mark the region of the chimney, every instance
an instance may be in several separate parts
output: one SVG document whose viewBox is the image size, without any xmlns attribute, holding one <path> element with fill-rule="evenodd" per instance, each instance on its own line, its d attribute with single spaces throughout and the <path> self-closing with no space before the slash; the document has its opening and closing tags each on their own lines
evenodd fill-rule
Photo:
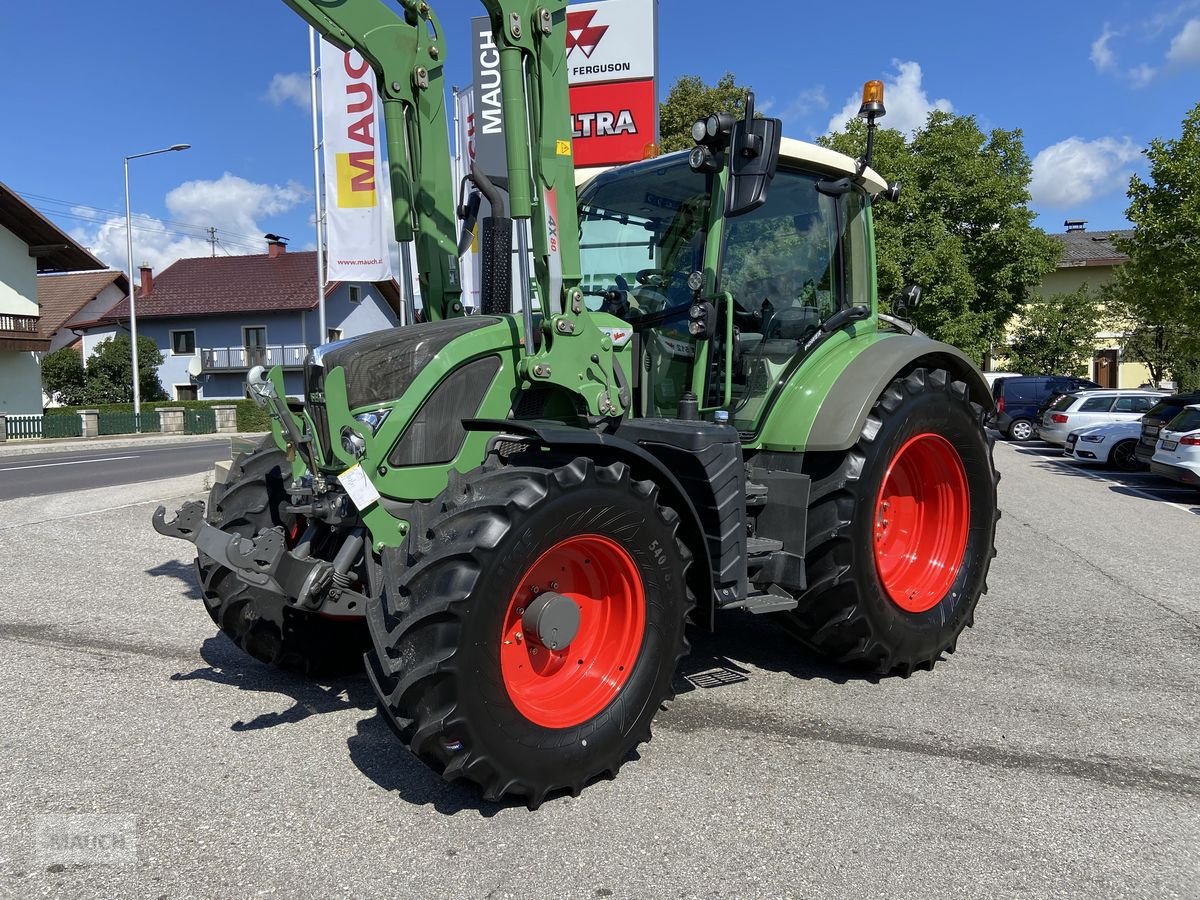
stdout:
<svg viewBox="0 0 1200 900">
<path fill-rule="evenodd" d="M 268 243 L 268 252 L 269 258 L 275 258 L 286 253 L 286 246 L 288 239 L 275 234 L 267 233 L 265 237 Z"/>
<path fill-rule="evenodd" d="M 143 262 L 140 267 L 140 297 L 146 297 L 152 293 L 154 281 L 152 269 L 148 263 Z"/>
<path fill-rule="evenodd" d="M 1063 223 L 1068 233 L 1073 232 L 1083 232 L 1087 223 L 1087 220 L 1067 220 Z"/>
</svg>

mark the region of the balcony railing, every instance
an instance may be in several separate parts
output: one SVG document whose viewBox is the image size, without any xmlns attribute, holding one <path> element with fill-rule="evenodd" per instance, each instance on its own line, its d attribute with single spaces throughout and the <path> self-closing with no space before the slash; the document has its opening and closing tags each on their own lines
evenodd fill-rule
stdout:
<svg viewBox="0 0 1200 900">
<path fill-rule="evenodd" d="M 262 347 L 245 347 L 203 348 L 199 349 L 202 371 L 206 372 L 227 371 L 246 371 L 255 366 L 261 365 L 269 368 L 278 365 L 288 368 L 301 368 L 311 347 L 302 345 L 273 345 Z"/>
<path fill-rule="evenodd" d="M 6 314 L 0 314 L 0 332 L 13 332 L 33 334 L 38 334 L 39 317 L 33 316 Z"/>
</svg>

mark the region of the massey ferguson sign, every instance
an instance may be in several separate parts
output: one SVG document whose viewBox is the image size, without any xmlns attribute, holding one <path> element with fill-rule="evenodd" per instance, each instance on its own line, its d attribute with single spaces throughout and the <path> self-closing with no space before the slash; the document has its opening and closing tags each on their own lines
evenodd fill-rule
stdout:
<svg viewBox="0 0 1200 900">
<path fill-rule="evenodd" d="M 569 80 L 572 85 L 603 82 L 653 79 L 656 73 L 656 3 L 652 0 L 600 0 L 600 2 L 573 4 L 567 10 L 567 57 Z"/>
<path fill-rule="evenodd" d="M 656 142 L 657 110 L 655 87 L 657 0 L 602 0 L 570 5 L 567 10 L 567 65 L 569 74 L 575 165 L 581 167 L 613 165 L 642 159 L 647 145 Z"/>
<path fill-rule="evenodd" d="M 576 168 L 614 165 L 643 159 L 647 145 L 657 141 L 656 65 L 657 0 L 598 0 L 568 6 L 566 43 L 573 131 L 573 152 Z M 472 21 L 474 85 L 474 146 L 478 163 L 489 175 L 502 176 L 506 173 L 503 111 L 500 94 L 499 53 L 491 34 L 489 18 L 479 17 Z"/>
</svg>

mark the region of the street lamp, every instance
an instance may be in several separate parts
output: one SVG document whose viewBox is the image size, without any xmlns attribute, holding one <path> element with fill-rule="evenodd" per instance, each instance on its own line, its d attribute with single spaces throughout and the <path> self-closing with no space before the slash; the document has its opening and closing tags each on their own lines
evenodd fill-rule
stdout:
<svg viewBox="0 0 1200 900">
<path fill-rule="evenodd" d="M 127 254 L 128 276 L 130 292 L 130 323 L 132 358 L 133 397 L 135 420 L 135 429 L 140 433 L 140 394 L 135 299 L 132 227 L 129 181 L 129 160 L 175 151 L 182 151 L 190 148 L 190 144 L 179 143 L 166 148 L 130 155 L 124 157 L 125 202 L 126 208 Z"/>
</svg>

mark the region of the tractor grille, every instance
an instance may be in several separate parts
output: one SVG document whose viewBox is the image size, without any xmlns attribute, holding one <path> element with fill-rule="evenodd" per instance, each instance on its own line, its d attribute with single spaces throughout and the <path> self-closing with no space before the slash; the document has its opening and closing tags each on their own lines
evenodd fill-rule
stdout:
<svg viewBox="0 0 1200 900">
<path fill-rule="evenodd" d="M 312 421 L 316 433 L 315 437 L 319 446 L 321 458 L 331 459 L 331 442 L 324 390 L 325 370 L 321 364 L 312 361 L 311 354 L 305 365 L 305 407 Z"/>
</svg>

